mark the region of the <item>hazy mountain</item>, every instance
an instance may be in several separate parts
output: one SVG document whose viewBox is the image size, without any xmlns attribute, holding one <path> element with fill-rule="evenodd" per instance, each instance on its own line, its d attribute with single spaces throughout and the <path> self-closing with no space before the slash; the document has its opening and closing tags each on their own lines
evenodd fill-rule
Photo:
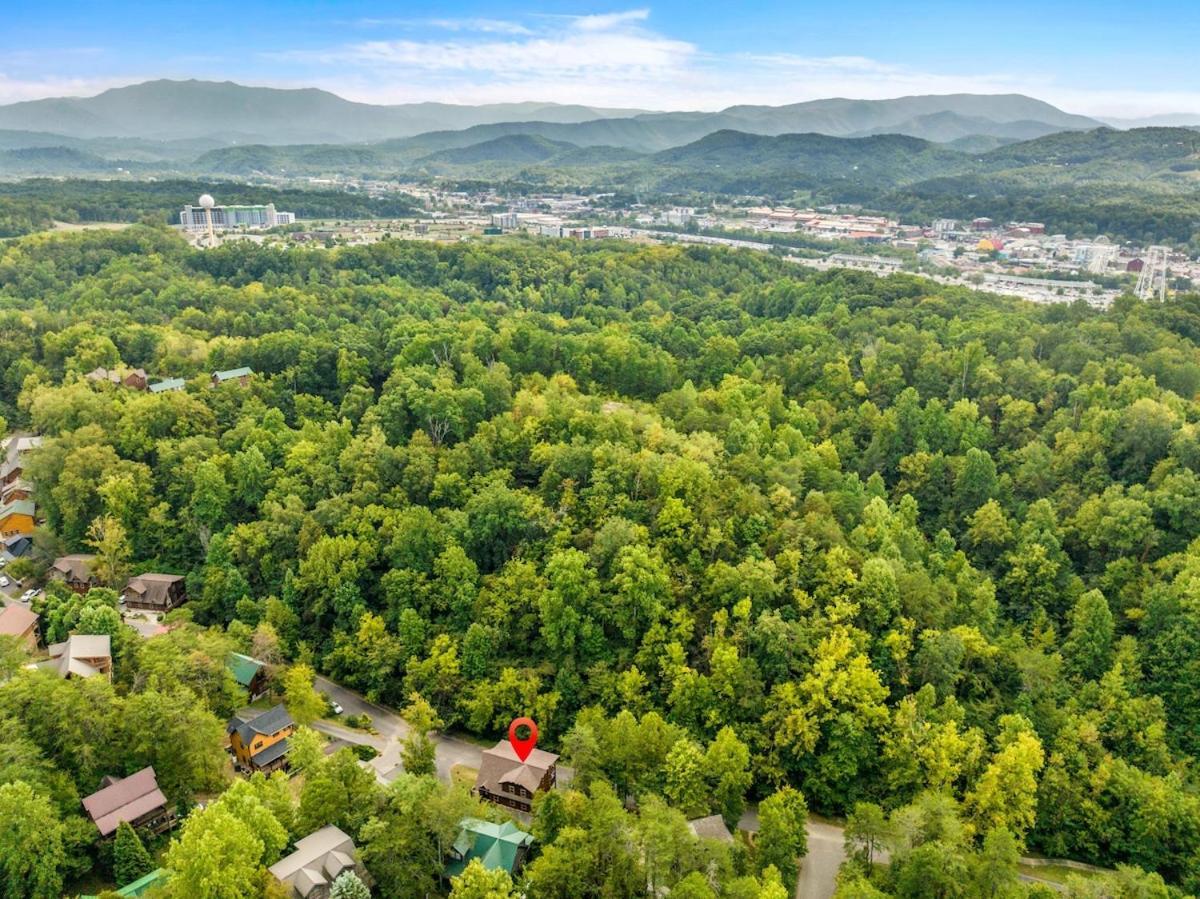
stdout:
<svg viewBox="0 0 1200 899">
<path fill-rule="evenodd" d="M 1118 129 L 1130 129 L 1150 127 L 1200 127 L 1200 114 L 1190 113 L 1181 113 L 1177 114 L 1167 114 L 1138 118 L 1107 118 L 1101 119 L 1104 123 Z"/>
<path fill-rule="evenodd" d="M 820 190 L 844 201 L 864 201 L 894 186 L 964 169 L 972 163 L 961 153 L 918 138 L 894 134 L 857 138 L 840 138 L 817 134 L 756 135 L 733 131 L 720 131 L 688 145 L 657 153 L 650 159 L 657 170 L 656 188 L 665 191 L 717 191 L 736 194 L 763 194 L 784 195 L 797 190 Z"/>
<path fill-rule="evenodd" d="M 472 165 L 495 162 L 501 162 L 525 165 L 546 161 L 565 152 L 578 149 L 574 144 L 558 141 L 535 135 L 523 134 L 512 134 L 464 147 L 442 150 L 418 160 L 417 164 L 444 163 L 452 165 Z"/>
<path fill-rule="evenodd" d="M 103 137 L 134 137 L 160 140 L 214 138 L 226 143 L 348 143 L 413 135 L 433 130 L 466 128 L 476 124 L 536 118 L 544 121 L 575 122 L 635 114 L 639 111 L 544 103 L 521 103 L 475 106 L 429 103 L 384 106 L 352 102 L 322 90 L 258 88 L 223 82 L 157 80 L 109 90 L 91 98 L 52 98 L 0 106 L 0 128 L 51 132 L 78 138 Z"/>
<path fill-rule="evenodd" d="M 946 142 L 943 146 L 963 153 L 974 154 L 982 154 L 1001 147 L 1017 142 L 1015 139 L 997 137 L 986 135 L 968 135 L 957 139 Z"/>
<path fill-rule="evenodd" d="M 882 125 L 847 136 L 866 136 L 889 133 L 920 137 L 927 140 L 947 144 L 969 137 L 988 137 L 1011 141 L 1029 140 L 1067 130 L 1045 121 L 1028 120 L 996 121 L 977 116 L 968 116 L 949 111 L 919 116 L 897 123 Z M 1096 122 L 1088 127 L 1096 127 Z"/>
<path fill-rule="evenodd" d="M 1089 129 L 1101 124 L 1095 120 L 1067 113 L 1045 102 L 1022 95 L 996 95 L 953 94 L 913 96 L 884 100 L 823 99 L 780 107 L 748 106 L 731 107 L 721 113 L 732 126 L 755 133 L 771 134 L 813 132 L 838 136 L 886 132 L 899 133 L 898 128 L 916 119 L 946 113 L 1000 125 L 1024 121 L 1045 123 L 1054 131 Z M 972 133 L 993 133 L 990 129 L 984 132 L 977 129 Z M 913 134 L 930 140 L 935 138 L 921 134 Z"/>
<path fill-rule="evenodd" d="M 250 87 L 228 82 L 158 80 L 109 90 L 91 98 L 54 98 L 0 106 L 0 129 L 46 132 L 76 138 L 134 138 L 156 141 L 208 140 L 226 145 L 257 144 L 270 145 L 373 142 L 488 126 L 496 130 L 475 135 L 466 141 L 427 147 L 426 153 L 515 133 L 526 133 L 585 146 L 617 146 L 646 152 L 686 144 L 722 129 L 769 135 L 810 132 L 838 136 L 902 133 L 933 140 L 952 140 L 972 134 L 1023 138 L 1056 131 L 1095 128 L 1099 122 L 1064 112 L 1049 104 L 1022 95 L 971 95 L 917 96 L 883 100 L 826 99 L 776 107 L 743 105 L 716 112 L 646 112 L 533 102 L 476 106 L 428 103 L 385 106 L 352 102 L 320 89 L 281 89 Z"/>
<path fill-rule="evenodd" d="M 921 221 L 939 217 L 967 219 L 984 215 L 1000 221 L 1040 221 L 1062 233 L 1099 234 L 1146 243 L 1164 239 L 1185 243 L 1194 237 L 1200 210 L 1200 134 L 1187 129 L 1150 128 L 1127 131 L 1100 129 L 1084 133 L 1061 133 L 996 149 L 974 159 L 968 169 L 901 186 L 876 198 L 873 204 Z"/>
</svg>

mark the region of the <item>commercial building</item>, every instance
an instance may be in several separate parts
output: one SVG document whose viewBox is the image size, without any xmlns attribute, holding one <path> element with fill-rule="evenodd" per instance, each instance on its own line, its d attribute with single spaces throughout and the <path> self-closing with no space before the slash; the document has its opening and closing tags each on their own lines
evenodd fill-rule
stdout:
<svg viewBox="0 0 1200 899">
<path fill-rule="evenodd" d="M 201 206 L 184 205 L 180 215 L 180 222 L 184 230 L 192 232 L 203 232 L 208 230 L 208 213 L 212 216 L 212 228 L 216 230 L 263 229 L 295 223 L 294 213 L 277 211 L 273 204 L 259 205 L 215 205 L 208 210 Z"/>
</svg>

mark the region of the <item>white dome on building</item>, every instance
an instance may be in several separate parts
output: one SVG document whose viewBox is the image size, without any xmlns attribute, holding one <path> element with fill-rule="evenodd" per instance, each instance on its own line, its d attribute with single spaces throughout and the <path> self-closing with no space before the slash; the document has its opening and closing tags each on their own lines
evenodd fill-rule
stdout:
<svg viewBox="0 0 1200 899">
<path fill-rule="evenodd" d="M 206 209 L 210 209 L 214 207 L 215 201 L 211 195 L 206 193 L 200 196 L 198 202 L 200 206 Z"/>
</svg>

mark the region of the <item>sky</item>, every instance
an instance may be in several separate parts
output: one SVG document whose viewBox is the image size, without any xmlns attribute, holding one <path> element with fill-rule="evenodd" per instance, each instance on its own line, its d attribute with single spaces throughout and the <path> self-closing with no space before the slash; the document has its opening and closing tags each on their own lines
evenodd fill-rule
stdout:
<svg viewBox="0 0 1200 899">
<path fill-rule="evenodd" d="M 875 99 L 921 93 L 1026 93 L 1077 113 L 1118 117 L 1200 112 L 1200 68 L 1194 61 L 1200 38 L 1200 0 L 1089 0 L 1008 0 L 1004 2 L 865 0 L 793 0 L 766 2 L 660 0 L 643 5 L 566 2 L 320 2 L 316 0 L 216 0 L 183 2 L 0 0 L 0 103 L 54 96 L 87 96 L 111 87 L 157 78 L 197 78 L 282 87 L 321 87 L 351 99 L 374 103 L 550 101 L 624 108 L 713 110 L 740 103 L 781 104 L 834 96 Z"/>
</svg>

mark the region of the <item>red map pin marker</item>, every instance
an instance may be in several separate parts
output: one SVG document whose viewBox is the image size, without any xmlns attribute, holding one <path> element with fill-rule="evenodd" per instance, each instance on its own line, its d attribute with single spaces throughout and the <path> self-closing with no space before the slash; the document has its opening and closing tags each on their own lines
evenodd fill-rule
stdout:
<svg viewBox="0 0 1200 899">
<path fill-rule="evenodd" d="M 534 721 L 527 717 L 522 717 L 512 720 L 508 732 L 509 741 L 519 759 L 523 764 L 537 743 L 538 730 Z M 518 730 L 521 726 L 528 730 L 528 735 L 524 738 L 518 737 Z"/>
</svg>

